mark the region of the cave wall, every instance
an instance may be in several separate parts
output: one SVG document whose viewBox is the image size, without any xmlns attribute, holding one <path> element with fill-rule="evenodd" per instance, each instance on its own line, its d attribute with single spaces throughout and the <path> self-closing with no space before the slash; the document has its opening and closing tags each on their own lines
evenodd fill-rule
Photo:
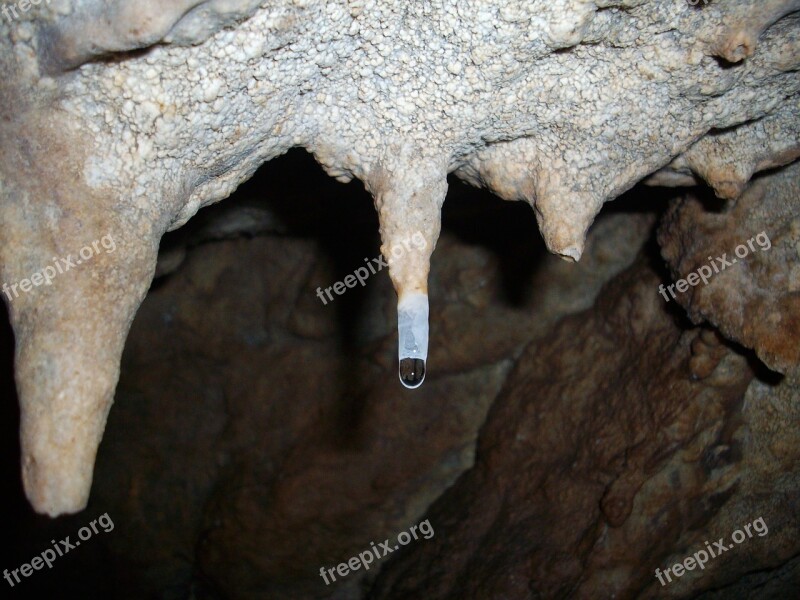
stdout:
<svg viewBox="0 0 800 600">
<path fill-rule="evenodd" d="M 30 585 L 104 596 L 313 597 L 595 597 L 784 596 L 797 582 L 798 215 L 799 95 L 798 0 L 704 2 L 611 0 L 429 2 L 190 0 L 160 6 L 157 2 L 54 0 L 33 5 L 2 2 L 0 25 L 0 281 L 8 313 L 4 361 L 7 435 L 8 476 L 16 503 L 10 564 L 19 565 L 51 537 L 72 534 L 92 512 L 117 515 L 116 531 Z M 317 574 L 427 517 L 437 534 L 329 587 Z M 662 586 L 657 575 L 693 550 L 761 516 L 771 529 L 700 569 Z M 416 235 L 421 239 L 365 285 L 322 305 L 319 291 Z M 411 330 L 424 346 L 425 384 L 413 394 L 397 385 L 397 363 Z M 62 273 L 62 259 L 103 240 L 94 255 Z M 520 203 L 499 205 L 460 182 Z M 327 182 L 298 148 L 305 149 L 338 184 Z M 52 516 L 79 513 L 51 524 L 31 511 Z M 238 190 L 236 201 L 202 211 Z M 58 277 L 40 286 L 45 264 Z"/>
</svg>

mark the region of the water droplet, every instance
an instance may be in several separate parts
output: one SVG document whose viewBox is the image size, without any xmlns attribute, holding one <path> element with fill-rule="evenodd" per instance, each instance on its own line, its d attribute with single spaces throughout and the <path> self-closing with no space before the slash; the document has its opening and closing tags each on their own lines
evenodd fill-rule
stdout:
<svg viewBox="0 0 800 600">
<path fill-rule="evenodd" d="M 421 385 L 425 377 L 425 370 L 426 364 L 424 360 L 416 358 L 402 358 L 399 364 L 399 377 L 402 383 L 406 388 L 415 389 Z"/>
<path fill-rule="evenodd" d="M 403 385 L 411 390 L 421 386 L 425 376 L 426 362 L 428 350 L 428 340 L 429 328 L 428 319 L 429 311 L 427 294 L 414 293 L 402 296 L 398 302 L 398 343 L 399 377 Z"/>
</svg>

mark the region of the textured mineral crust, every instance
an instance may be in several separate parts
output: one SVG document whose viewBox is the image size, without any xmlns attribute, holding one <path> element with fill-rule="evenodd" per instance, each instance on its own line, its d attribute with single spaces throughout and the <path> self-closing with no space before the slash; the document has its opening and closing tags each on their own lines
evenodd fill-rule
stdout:
<svg viewBox="0 0 800 600">
<path fill-rule="evenodd" d="M 798 587 L 800 468 L 800 393 L 797 380 L 800 314 L 796 276 L 800 258 L 799 179 L 797 165 L 756 180 L 734 205 L 714 212 L 694 195 L 673 202 L 660 227 L 659 240 L 672 273 L 684 277 L 727 249 L 732 265 L 678 298 L 695 322 L 712 324 L 732 340 L 752 349 L 759 358 L 707 328 L 686 328 L 655 292 L 659 280 L 641 263 L 610 283 L 589 313 L 566 319 L 548 338 L 530 345 L 516 364 L 480 433 L 476 465 L 437 501 L 425 517 L 441 525 L 435 541 L 400 559 L 379 582 L 373 598 L 424 597 L 575 598 L 614 597 L 696 597 L 701 590 L 715 590 L 708 598 L 792 598 Z M 681 562 L 710 540 L 722 539 L 759 517 L 771 526 L 761 538 L 664 587 L 654 576 L 654 570 Z M 737 246 L 763 231 L 769 240 L 742 259 Z"/>
<path fill-rule="evenodd" d="M 243 241 L 227 240 L 217 256 L 197 265 L 189 242 L 158 253 L 164 235 L 187 224 L 198 210 L 226 198 L 265 163 L 297 147 L 307 150 L 329 175 L 344 183 L 357 178 L 372 198 L 383 254 L 417 234 L 425 240 L 391 263 L 389 278 L 399 299 L 430 297 L 430 372 L 413 417 L 401 390 L 384 392 L 393 399 L 362 416 L 370 453 L 352 505 L 335 498 L 353 465 L 323 446 L 294 450 L 326 420 L 276 404 L 264 409 L 272 440 L 258 443 L 255 430 L 227 432 L 241 464 L 208 495 L 197 562 L 221 588 L 240 586 L 238 597 L 321 592 L 296 572 L 300 542 L 257 560 L 264 539 L 327 534 L 328 521 L 307 525 L 322 514 L 365 514 L 364 523 L 311 547 L 302 564 L 341 560 L 370 541 L 430 514 L 437 536 L 391 562 L 371 592 L 376 597 L 592 597 L 599 589 L 620 597 L 775 587 L 797 568 L 797 391 L 800 357 L 798 188 L 800 144 L 800 1 L 566 0 L 384 0 L 177 0 L 51 0 L 0 4 L 0 280 L 15 338 L 14 371 L 20 409 L 21 469 L 25 492 L 35 511 L 52 516 L 80 512 L 89 500 L 95 461 L 115 394 L 128 332 L 155 276 L 225 311 L 243 310 L 272 292 L 242 275 Z M 449 176 L 530 206 L 547 249 L 570 262 L 535 273 L 537 319 L 512 316 L 490 303 L 481 285 L 492 264 L 473 257 L 458 275 L 432 277 L 431 258 L 459 247 L 440 234 Z M 326 345 L 282 345 L 286 334 L 320 341 L 335 325 L 303 304 L 316 301 L 306 279 L 314 250 L 297 241 L 259 240 L 247 247 L 257 261 L 274 262 L 280 288 L 263 314 L 265 326 L 243 342 L 260 347 L 270 375 L 258 385 L 316 397 L 302 367 L 331 368 Z M 769 536 L 662 589 L 650 573 L 680 560 L 708 536 L 721 536 L 761 515 L 771 525 Z M 653 238 L 648 237 L 655 215 L 644 187 L 635 196 L 646 213 L 628 216 L 630 232 L 609 220 L 587 235 L 602 206 L 638 185 L 695 188 L 675 192 Z M 392 359 L 391 302 L 368 319 L 370 352 L 358 357 L 381 375 L 346 390 L 366 407 L 380 405 L 373 397 Z M 278 233 L 282 217 L 250 211 L 222 219 L 191 243 L 225 238 L 220 232 Z M 390 421 L 410 440 L 445 428 L 454 411 L 464 419 L 408 459 L 391 440 Z M 209 346 L 207 369 L 232 357 L 219 326 L 190 341 Z M 250 561 L 228 569 L 229 547 L 244 535 L 241 514 L 251 515 Z M 692 277 L 726 254 L 738 260 L 697 286 Z M 260 418 L 252 397 L 237 404 L 223 394 L 225 409 Z M 204 426 L 217 433 L 218 422 L 199 419 L 181 447 L 186 451 Z M 380 482 L 381 460 L 398 456 L 391 484 Z M 327 251 L 340 244 L 349 224 L 339 216 Z M 43 285 L 41 273 L 64 260 L 72 266 Z M 659 285 L 691 282 L 673 298 L 659 296 Z M 101 239 L 110 247 L 70 264 Z M 263 371 L 237 375 L 242 392 Z M 137 491 L 154 479 L 132 469 Z M 295 491 L 310 486 L 325 490 L 311 500 Z M 769 240 L 739 257 L 739 246 Z M 164 336 L 152 314 L 150 335 Z M 228 450 L 210 461 L 225 466 Z M 149 347 L 133 355 L 150 362 Z M 223 293 L 229 276 L 238 290 Z"/>
<path fill-rule="evenodd" d="M 342 192 L 307 175 L 293 187 L 303 194 L 286 193 L 294 205 L 290 232 L 263 232 L 252 238 L 215 239 L 196 245 L 195 236 L 206 240 L 207 232 L 189 233 L 185 262 L 170 276 L 162 278 L 143 304 L 127 343 L 119 389 L 101 449 L 89 515 L 99 506 L 112 512 L 120 525 L 108 542 L 133 583 L 122 598 L 139 599 L 169 588 L 215 590 L 235 599 L 360 598 L 388 557 L 327 587 L 319 575 L 320 566 L 332 567 L 421 520 L 428 506 L 474 463 L 476 435 L 518 355 L 531 339 L 539 339 L 563 316 L 590 308 L 605 281 L 627 268 L 650 233 L 654 220 L 650 214 L 603 214 L 587 240 L 587 253 L 577 266 L 547 255 L 539 238 L 521 236 L 509 246 L 508 232 L 522 233 L 536 222 L 525 206 L 495 206 L 484 196 L 478 203 L 460 186 L 431 273 L 431 292 L 441 300 L 433 306 L 432 321 L 438 342 L 432 357 L 438 369 L 421 389 L 409 393 L 397 384 L 395 370 L 393 290 L 385 273 L 323 307 L 313 290 L 338 278 L 332 263 L 347 269 L 376 248 L 367 197 L 355 208 Z M 252 221 L 238 220 L 239 208 L 222 203 L 215 218 L 253 230 Z M 292 165 L 281 159 L 258 180 L 268 186 Z M 501 276 L 521 259 L 538 264 L 535 273 Z M 347 246 L 330 229 L 350 225 Z M 346 221 L 334 199 L 349 205 Z M 268 202 L 273 207 L 285 206 L 285 197 Z M 323 253 L 328 240 L 338 248 Z M 531 288 L 526 292 L 518 288 L 526 279 Z"/>
</svg>

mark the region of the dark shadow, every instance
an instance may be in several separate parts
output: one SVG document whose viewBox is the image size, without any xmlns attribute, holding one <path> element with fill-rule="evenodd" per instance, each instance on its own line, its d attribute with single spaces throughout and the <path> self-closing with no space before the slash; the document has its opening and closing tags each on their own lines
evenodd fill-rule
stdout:
<svg viewBox="0 0 800 600">
<path fill-rule="evenodd" d="M 234 237 L 251 237 L 265 234 L 312 240 L 320 248 L 319 259 L 328 265 L 331 279 L 323 288 L 343 279 L 381 253 L 378 220 L 372 198 L 358 180 L 343 184 L 329 177 L 305 150 L 295 149 L 264 165 L 227 200 L 201 210 L 186 226 L 165 236 L 162 242 L 163 250 L 182 245 L 195 246 L 216 240 L 204 240 L 204 231 L 222 216 L 235 210 L 254 209 L 265 211 L 272 222 L 262 229 L 238 234 Z M 319 311 L 335 311 L 338 325 L 336 329 L 341 368 L 336 378 L 330 384 L 342 400 L 332 426 L 338 445 L 352 443 L 356 437 L 365 407 L 367 382 L 362 372 L 347 365 L 356 365 L 367 344 L 361 335 L 364 311 L 373 298 L 375 288 L 374 283 L 363 287 L 358 285 L 339 297 L 332 293 L 333 300 L 324 305 L 317 299 Z M 385 272 L 376 276 L 388 277 Z M 157 280 L 155 287 L 164 284 Z"/>
<path fill-rule="evenodd" d="M 530 297 L 534 273 L 548 251 L 540 234 L 533 209 L 527 203 L 504 201 L 487 191 L 475 188 L 450 175 L 449 182 L 449 191 L 442 213 L 442 230 L 457 236 L 462 242 L 487 248 L 498 258 L 503 295 L 503 301 L 514 307 L 522 307 Z"/>
</svg>

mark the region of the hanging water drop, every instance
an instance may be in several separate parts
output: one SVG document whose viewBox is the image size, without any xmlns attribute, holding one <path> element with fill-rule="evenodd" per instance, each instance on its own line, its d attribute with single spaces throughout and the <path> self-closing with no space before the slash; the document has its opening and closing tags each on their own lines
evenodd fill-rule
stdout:
<svg viewBox="0 0 800 600">
<path fill-rule="evenodd" d="M 421 385 L 425 377 L 429 330 L 428 318 L 429 314 L 428 298 L 426 294 L 419 293 L 403 294 L 398 303 L 398 336 L 399 378 L 403 385 L 410 389 L 415 389 Z"/>
<path fill-rule="evenodd" d="M 441 211 L 447 192 L 448 169 L 451 164 L 450 155 L 431 153 L 429 144 L 418 145 L 416 141 L 401 139 L 396 143 L 388 144 L 380 161 L 365 173 L 364 184 L 374 197 L 380 225 L 381 251 L 389 267 L 389 275 L 398 297 L 398 362 L 399 378 L 403 386 L 410 389 L 418 388 L 426 377 L 429 334 L 428 278 L 430 271 L 430 260 L 441 230 Z"/>
<path fill-rule="evenodd" d="M 414 358 L 405 358 L 400 360 L 399 367 L 399 376 L 402 383 L 406 388 L 415 389 L 421 385 L 425 376 L 425 360 Z"/>
</svg>

